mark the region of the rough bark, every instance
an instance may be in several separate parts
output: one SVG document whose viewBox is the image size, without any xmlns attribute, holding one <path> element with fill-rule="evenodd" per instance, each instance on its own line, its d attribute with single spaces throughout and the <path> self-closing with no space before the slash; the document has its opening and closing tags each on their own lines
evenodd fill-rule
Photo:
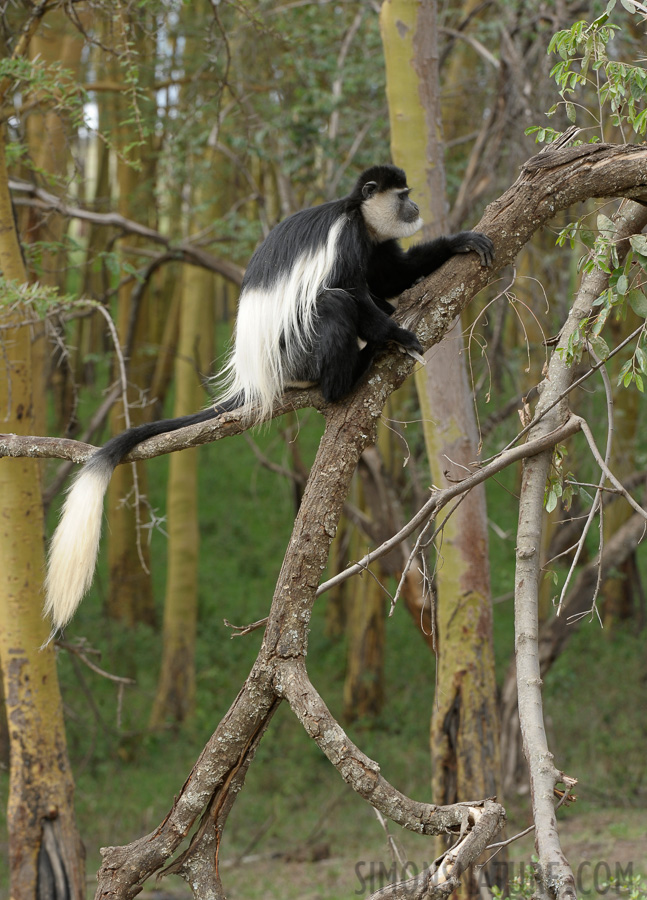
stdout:
<svg viewBox="0 0 647 900">
<path fill-rule="evenodd" d="M 76 828 L 73 805 L 73 782 L 67 755 L 62 705 L 57 678 L 53 644 L 40 651 L 49 634 L 41 613 L 41 591 L 44 562 L 43 535 L 43 508 L 38 463 L 26 457 L 15 463 L 0 459 L 0 652 L 9 737 L 11 762 L 7 819 L 9 838 L 9 862 L 12 899 L 23 900 L 58 895 L 81 900 L 85 894 L 84 853 Z M 30 328 L 11 325 L 20 321 L 20 309 L 3 312 L 4 340 L 0 379 L 0 414 L 6 426 L 22 436 L 34 428 L 34 377 Z M 4 133 L 0 130 L 0 270 L 5 278 L 23 282 L 26 278 L 9 199 L 4 150 Z"/>
</svg>

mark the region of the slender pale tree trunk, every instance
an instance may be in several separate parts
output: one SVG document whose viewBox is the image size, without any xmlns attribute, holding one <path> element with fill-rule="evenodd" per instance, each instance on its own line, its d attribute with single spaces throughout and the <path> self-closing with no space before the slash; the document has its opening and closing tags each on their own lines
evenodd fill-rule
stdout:
<svg viewBox="0 0 647 900">
<path fill-rule="evenodd" d="M 52 183 L 64 177 L 71 158 L 67 133 L 68 121 L 64 112 L 45 102 L 43 109 L 36 107 L 25 120 L 25 134 L 30 162 L 36 173 L 46 173 L 52 177 Z M 72 409 L 72 396 L 68 358 L 62 355 L 53 367 L 51 363 L 51 344 L 42 325 L 34 328 L 32 335 L 34 370 L 43 381 L 34 395 L 34 415 L 38 433 L 45 433 L 46 426 L 45 405 L 45 387 L 48 380 L 51 384 L 55 410 L 62 429 L 68 424 Z M 65 221 L 62 216 L 27 207 L 23 209 L 20 219 L 25 240 L 32 244 L 44 242 L 40 252 L 40 268 L 38 279 L 41 284 L 63 286 L 66 278 L 66 254 L 61 242 L 65 231 Z M 57 63 L 67 70 L 78 71 L 84 42 L 77 29 L 73 28 L 64 12 L 57 10 L 48 15 L 47 27 L 37 31 L 31 39 L 29 52 L 32 59 L 39 59 L 50 65 Z M 28 179 L 33 180 L 34 172 L 30 170 L 25 173 Z"/>
<path fill-rule="evenodd" d="M 610 378 L 614 391 L 614 437 L 610 462 L 611 471 L 622 481 L 636 470 L 637 428 L 639 419 L 640 395 L 638 391 L 617 384 L 622 361 L 616 356 L 610 365 Z M 632 554 L 605 582 L 602 593 L 604 598 L 603 617 L 606 635 L 610 638 L 613 633 L 613 626 L 617 621 L 629 618 L 634 612 L 632 600 L 635 590 L 635 558 Z M 606 545 L 632 515 L 632 509 L 621 497 L 604 511 L 604 539 Z M 635 313 L 629 308 L 625 319 L 610 323 L 615 347 L 638 326 L 638 319 Z"/>
<path fill-rule="evenodd" d="M 76 828 L 73 807 L 73 783 L 69 765 L 53 645 L 40 649 L 48 636 L 48 628 L 41 615 L 43 566 L 43 511 L 38 463 L 33 459 L 0 460 L 0 659 L 5 693 L 11 757 L 9 804 L 7 812 L 12 900 L 32 900 L 37 896 L 67 896 L 79 900 L 85 896 L 84 853 Z M 0 379 L 0 414 L 4 432 L 34 434 L 34 393 L 41 380 L 33 378 L 31 330 L 24 326 L 2 332 L 3 350 Z M 0 132 L 0 291 L 3 278 L 23 282 L 26 278 L 10 205 L 4 150 L 4 135 Z M 5 324 L 23 319 L 20 309 L 5 313 Z"/>
<path fill-rule="evenodd" d="M 486 512 L 484 488 L 473 490 L 445 524 L 438 543 L 436 630 L 439 651 L 431 729 L 433 802 L 444 803 L 497 794 L 500 784 L 499 734 L 494 668 Z M 430 239 L 446 231 L 445 187 L 438 65 L 436 4 L 427 0 L 384 0 L 380 16 L 387 71 L 387 87 L 394 161 L 405 169 L 426 223 L 422 238 Z M 432 479 L 441 488 L 464 473 L 461 465 L 476 459 L 478 446 L 474 413 L 459 328 L 429 352 L 425 369 L 416 373 Z M 477 892 L 476 884 L 470 884 L 470 893 Z"/>
<path fill-rule="evenodd" d="M 170 455 L 167 500 L 168 540 L 167 584 L 164 610 L 162 662 L 155 701 L 151 717 L 151 728 L 159 727 L 168 719 L 183 721 L 193 712 L 195 697 L 195 642 L 197 611 L 199 546 L 197 465 L 199 449 L 195 448 Z M 204 390 L 199 378 L 199 371 L 211 359 L 213 322 L 212 310 L 213 276 L 205 270 L 186 265 L 182 271 L 182 291 L 179 344 L 175 367 L 175 399 L 173 415 L 180 416 L 199 409 L 204 403 Z"/>
<path fill-rule="evenodd" d="M 380 565 L 372 567 L 376 570 L 373 574 L 366 572 L 348 591 L 345 596 L 347 647 L 347 657 L 343 696 L 343 713 L 346 721 L 376 716 L 381 711 L 384 700 L 385 597 L 381 582 L 383 575 Z M 365 550 L 365 536 L 355 528 L 351 540 L 351 559 L 361 558 Z M 364 487 L 356 472 L 355 482 L 356 502 L 360 509 L 368 510 Z"/>
<path fill-rule="evenodd" d="M 107 495 L 109 584 L 107 606 L 109 615 L 130 625 L 141 622 L 153 625 L 156 621 L 150 574 L 150 555 L 147 541 L 143 538 L 141 525 L 149 520 L 146 498 L 147 476 L 145 464 L 137 463 L 132 466 L 119 466 L 112 477 Z M 128 396 L 130 425 L 138 425 L 151 419 L 149 388 L 155 368 L 155 357 L 148 349 L 162 334 L 163 316 L 151 297 L 152 285 L 148 284 L 142 296 L 136 295 L 134 283 L 121 285 L 118 297 L 117 327 L 121 344 L 128 355 Z M 128 123 L 132 118 L 128 95 L 117 96 L 114 110 L 120 154 L 117 160 L 118 210 L 121 215 L 155 226 L 154 165 L 152 137 L 147 136 L 144 144 L 136 124 Z M 133 18 L 123 40 L 133 44 L 133 55 L 151 78 L 154 47 L 149 28 L 155 24 L 152 20 L 147 22 L 148 28 Z M 118 433 L 126 427 L 123 405 L 120 401 L 113 409 L 111 420 L 112 433 Z M 125 28 L 125 20 L 120 18 L 120 27 Z"/>
</svg>

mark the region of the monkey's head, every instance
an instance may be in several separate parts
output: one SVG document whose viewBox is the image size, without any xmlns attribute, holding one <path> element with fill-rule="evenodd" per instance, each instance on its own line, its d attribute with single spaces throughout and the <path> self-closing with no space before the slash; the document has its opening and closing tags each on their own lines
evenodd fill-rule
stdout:
<svg viewBox="0 0 647 900">
<path fill-rule="evenodd" d="M 361 174 L 352 195 L 360 202 L 360 208 L 371 237 L 378 243 L 393 239 L 409 237 L 417 232 L 423 225 L 418 206 L 410 199 L 410 189 L 407 185 L 406 176 L 403 170 L 392 165 L 373 166 Z"/>
</svg>

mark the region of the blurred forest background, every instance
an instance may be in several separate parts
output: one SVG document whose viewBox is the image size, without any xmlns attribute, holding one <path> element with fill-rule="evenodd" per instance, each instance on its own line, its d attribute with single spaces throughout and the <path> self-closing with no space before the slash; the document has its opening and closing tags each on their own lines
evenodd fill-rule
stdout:
<svg viewBox="0 0 647 900">
<path fill-rule="evenodd" d="M 365 166 L 392 159 L 380 4 L 369 0 L 149 0 L 81 3 L 1 3 L 0 27 L 1 179 L 10 192 L 23 255 L 3 256 L 0 295 L 5 323 L 31 343 L 33 395 L 31 434 L 73 437 L 97 445 L 129 425 L 194 411 L 209 402 L 208 384 L 229 342 L 242 273 L 254 248 L 274 224 L 293 211 L 345 194 Z M 99 846 L 126 843 L 160 822 L 209 735 L 230 706 L 256 657 L 263 631 L 236 636 L 235 629 L 267 616 L 273 589 L 324 421 L 316 410 L 298 410 L 255 432 L 118 469 L 109 490 L 100 566 L 93 588 L 55 651 L 79 829 L 91 873 L 99 867 Z M 633 542 L 611 567 L 598 601 L 599 615 L 577 618 L 558 634 L 546 630 L 545 700 L 550 744 L 560 769 L 579 779 L 576 804 L 559 812 L 573 867 L 591 862 L 647 875 L 647 757 L 644 551 Z M 607 4 L 564 0 L 447 0 L 438 4 L 437 38 L 446 196 L 439 205 L 450 231 L 475 227 L 484 208 L 513 182 L 522 163 L 539 150 L 530 127 L 565 129 L 576 112 L 560 102 L 547 46 L 555 32 L 604 13 Z M 331 898 L 374 890 L 393 862 L 385 834 L 370 807 L 350 792 L 284 704 L 277 712 L 230 819 L 220 855 L 231 897 Z M 429 801 L 442 802 L 430 761 L 430 731 L 437 679 L 429 602 L 408 592 L 389 618 L 389 601 L 403 564 L 390 558 L 370 576 L 349 580 L 316 601 L 307 663 L 312 680 L 355 741 L 403 793 Z M 482 457 L 488 459 L 516 436 L 523 400 L 542 379 L 549 338 L 559 332 L 577 286 L 587 237 L 555 242 L 559 231 L 584 214 L 593 232 L 600 203 L 557 216 L 474 302 L 445 342 L 464 350 Z M 412 378 L 391 398 L 376 450 L 359 471 L 331 555 L 328 576 L 362 556 L 423 504 L 432 480 L 420 404 Z M 528 790 L 514 725 L 503 708 L 514 650 L 512 601 L 519 471 L 512 467 L 487 484 L 487 529 L 494 657 L 489 702 L 502 713 L 502 785 L 512 833 L 529 825 Z M 576 543 L 599 476 L 579 436 L 562 449 L 549 507 L 540 615 L 549 623 L 571 559 L 558 555 Z M 630 348 L 609 363 L 616 407 L 612 471 L 640 497 L 647 467 L 640 356 Z M 43 483 L 39 505 L 51 534 L 72 464 L 24 461 L 28 478 Z M 611 12 L 618 31 L 606 50 L 615 60 L 644 60 L 644 23 L 625 2 Z M 605 141 L 643 140 L 599 109 L 597 92 L 582 90 L 577 99 L 577 123 Z M 595 426 L 599 447 L 606 441 L 603 383 L 590 379 L 572 403 Z M 626 304 L 607 321 L 603 340 L 614 347 L 641 324 L 640 303 Z M 31 603 L 23 612 L 36 649 L 48 635 L 40 618 L 39 567 L 32 566 Z M 395 840 L 418 869 L 433 856 L 426 839 L 395 833 Z M 0 712 L 0 803 L 9 801 L 9 731 Z M 603 522 L 609 538 L 633 515 L 625 500 L 609 498 Z M 7 832 L 0 822 L 0 896 L 8 889 Z M 3 415 L 18 394 L 18 380 L 1 375 Z M 531 859 L 531 834 L 508 849 L 513 864 Z M 23 462 L 1 460 L 5 498 Z M 595 560 L 598 534 L 594 528 L 575 574 Z M 43 690 L 44 708 L 57 717 L 59 700 Z M 556 500 L 576 482 L 583 486 L 566 506 Z M 392 82 L 409 63 L 397 57 L 388 70 Z M 15 342 L 2 342 L 8 372 Z M 55 749 L 32 746 L 32 759 Z M 127 405 L 120 378 L 127 365 Z"/>
</svg>

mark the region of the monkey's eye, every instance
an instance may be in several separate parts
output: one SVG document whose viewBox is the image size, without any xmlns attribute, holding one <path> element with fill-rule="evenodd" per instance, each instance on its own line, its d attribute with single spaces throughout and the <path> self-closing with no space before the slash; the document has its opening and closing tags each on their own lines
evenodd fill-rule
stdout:
<svg viewBox="0 0 647 900">
<path fill-rule="evenodd" d="M 408 198 L 411 192 L 411 188 L 407 188 L 399 192 L 399 197 L 404 200 Z"/>
</svg>

